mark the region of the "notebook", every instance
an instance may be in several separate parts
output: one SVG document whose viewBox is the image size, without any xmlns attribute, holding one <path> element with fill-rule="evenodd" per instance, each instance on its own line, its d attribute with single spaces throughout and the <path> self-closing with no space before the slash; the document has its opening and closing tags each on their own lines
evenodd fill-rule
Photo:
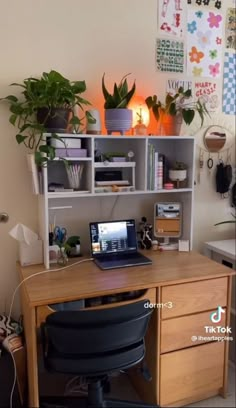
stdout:
<svg viewBox="0 0 236 408">
<path fill-rule="evenodd" d="M 151 260 L 137 251 L 137 239 L 135 226 L 135 222 L 132 218 L 128 220 L 124 220 L 101 222 L 96 222 L 90 223 L 90 228 L 91 250 L 95 263 L 103 270 L 117 268 L 151 264 Z"/>
</svg>

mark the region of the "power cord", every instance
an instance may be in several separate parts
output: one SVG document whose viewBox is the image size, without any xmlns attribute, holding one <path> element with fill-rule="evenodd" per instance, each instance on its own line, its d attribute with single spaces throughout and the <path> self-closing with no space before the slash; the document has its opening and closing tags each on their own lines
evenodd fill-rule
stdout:
<svg viewBox="0 0 236 408">
<path fill-rule="evenodd" d="M 19 289 L 22 285 L 25 282 L 35 277 L 43 274 L 56 272 L 71 268 L 73 266 L 80 264 L 84 262 L 93 261 L 93 258 L 88 258 L 75 262 L 72 264 L 62 267 L 54 269 L 49 269 L 41 271 L 38 272 L 25 278 L 19 283 L 14 291 L 11 302 L 8 316 L 7 321 L 9 324 L 11 318 L 12 310 L 14 303 L 15 297 Z M 14 372 L 14 376 L 13 383 L 10 396 L 10 408 L 13 408 L 13 395 L 17 378 L 16 366 L 13 354 L 9 347 L 7 349 L 11 356 L 13 363 Z"/>
</svg>

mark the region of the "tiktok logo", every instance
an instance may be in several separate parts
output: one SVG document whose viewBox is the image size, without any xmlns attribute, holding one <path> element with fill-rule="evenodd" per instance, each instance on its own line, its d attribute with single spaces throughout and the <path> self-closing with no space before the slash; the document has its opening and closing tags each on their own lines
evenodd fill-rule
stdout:
<svg viewBox="0 0 236 408">
<path fill-rule="evenodd" d="M 211 313 L 210 318 L 213 323 L 219 323 L 221 321 L 221 317 L 225 312 L 225 310 L 220 306 L 219 305 L 216 311 L 216 312 Z"/>
</svg>

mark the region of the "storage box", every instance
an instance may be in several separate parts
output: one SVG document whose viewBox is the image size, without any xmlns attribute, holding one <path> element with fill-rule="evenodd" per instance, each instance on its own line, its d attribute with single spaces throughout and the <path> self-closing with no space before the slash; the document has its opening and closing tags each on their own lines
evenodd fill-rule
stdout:
<svg viewBox="0 0 236 408">
<path fill-rule="evenodd" d="M 81 147 L 81 140 L 82 139 L 71 136 L 73 137 L 60 137 L 60 139 L 57 139 L 51 138 L 50 142 L 51 146 L 55 147 L 56 148 L 75 148 L 80 149 Z"/>
<path fill-rule="evenodd" d="M 87 157 L 87 149 L 73 148 L 57 148 L 56 147 L 55 152 L 56 157 Z"/>
<path fill-rule="evenodd" d="M 38 240 L 28 246 L 26 243 L 20 242 L 19 245 L 19 259 L 21 266 L 24 266 L 43 263 L 43 244 L 42 240 Z"/>
</svg>

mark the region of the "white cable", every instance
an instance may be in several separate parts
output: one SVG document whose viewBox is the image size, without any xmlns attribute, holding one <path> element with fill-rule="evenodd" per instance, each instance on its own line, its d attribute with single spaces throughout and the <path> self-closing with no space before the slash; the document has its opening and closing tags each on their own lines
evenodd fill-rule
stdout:
<svg viewBox="0 0 236 408">
<path fill-rule="evenodd" d="M 13 294 L 7 321 L 9 324 L 10 320 L 13 306 L 16 294 L 19 289 L 24 282 L 34 277 L 47 273 L 57 272 L 63 270 L 67 269 L 81 263 L 91 261 L 94 259 L 92 258 L 88 258 L 75 262 L 72 264 L 62 267 L 54 269 L 49 269 L 41 271 L 38 272 L 23 279 L 17 286 Z M 12 402 L 13 398 L 13 395 L 17 377 L 16 367 L 14 357 L 12 352 L 8 349 L 11 355 L 13 361 L 14 371 L 14 376 L 13 383 L 10 396 L 10 408 L 13 408 Z"/>
<path fill-rule="evenodd" d="M 16 366 L 13 354 L 11 351 L 11 350 L 8 349 L 9 354 L 10 352 L 11 358 L 13 363 L 14 375 L 13 383 L 10 396 L 10 408 L 14 407 L 13 406 L 12 403 L 13 405 L 13 396 L 16 383 L 17 376 L 16 373 L 17 373 L 16 370 Z"/>
</svg>

